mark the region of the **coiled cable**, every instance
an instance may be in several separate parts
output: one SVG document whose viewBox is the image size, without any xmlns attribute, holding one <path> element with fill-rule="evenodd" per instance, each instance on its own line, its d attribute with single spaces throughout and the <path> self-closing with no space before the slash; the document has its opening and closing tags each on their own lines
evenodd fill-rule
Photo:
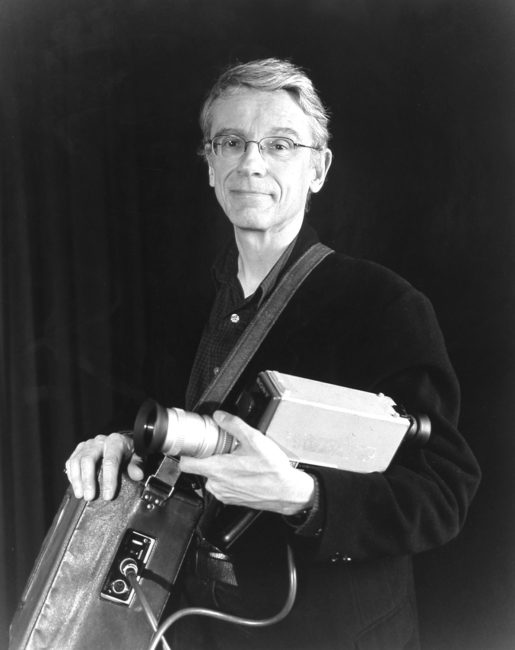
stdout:
<svg viewBox="0 0 515 650">
<path fill-rule="evenodd" d="M 231 623 L 252 627 L 265 627 L 279 622 L 285 618 L 291 611 L 295 601 L 297 590 L 297 575 L 291 548 L 288 545 L 287 550 L 289 589 L 285 603 L 279 612 L 273 616 L 265 619 L 253 619 L 237 616 L 206 608 L 194 607 L 190 607 L 179 610 L 164 620 L 157 630 L 148 649 L 149 650 L 155 650 L 165 634 L 171 626 L 181 619 L 187 616 L 197 615 L 204 616 Z"/>
</svg>

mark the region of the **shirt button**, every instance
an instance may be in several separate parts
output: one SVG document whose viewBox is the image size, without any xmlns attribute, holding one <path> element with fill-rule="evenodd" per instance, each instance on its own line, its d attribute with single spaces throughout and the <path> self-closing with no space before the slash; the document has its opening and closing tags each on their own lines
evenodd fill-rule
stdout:
<svg viewBox="0 0 515 650">
<path fill-rule="evenodd" d="M 219 366 L 215 366 L 213 369 L 213 374 L 216 375 L 219 373 L 220 369 L 220 367 Z"/>
<path fill-rule="evenodd" d="M 231 322 L 235 324 L 239 322 L 240 318 L 238 314 L 234 313 L 230 316 L 230 318 Z"/>
</svg>

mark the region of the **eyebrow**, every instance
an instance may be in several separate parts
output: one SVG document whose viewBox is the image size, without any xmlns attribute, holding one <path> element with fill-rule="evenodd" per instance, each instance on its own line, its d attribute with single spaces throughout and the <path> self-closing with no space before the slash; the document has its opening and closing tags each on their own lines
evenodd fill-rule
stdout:
<svg viewBox="0 0 515 650">
<path fill-rule="evenodd" d="M 270 132 L 270 136 L 262 136 L 267 137 L 278 135 L 291 136 L 299 140 L 299 133 L 295 130 L 291 128 L 287 127 L 274 127 Z M 240 129 L 236 128 L 231 128 L 225 127 L 216 132 L 213 138 L 222 135 L 238 135 L 244 138 L 247 136 L 244 131 Z"/>
<path fill-rule="evenodd" d="M 273 134 L 290 135 L 298 139 L 300 137 L 298 132 L 295 130 L 291 128 L 287 127 L 277 127 L 271 130 Z"/>
</svg>

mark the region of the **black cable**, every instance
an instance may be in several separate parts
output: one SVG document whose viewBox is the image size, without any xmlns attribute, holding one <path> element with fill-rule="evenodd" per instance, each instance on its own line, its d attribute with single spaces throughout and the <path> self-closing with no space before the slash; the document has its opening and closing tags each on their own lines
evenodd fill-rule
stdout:
<svg viewBox="0 0 515 650">
<path fill-rule="evenodd" d="M 136 594 L 136 595 L 140 602 L 154 632 L 158 632 L 158 622 L 153 612 L 146 596 L 142 588 L 137 579 L 137 574 L 134 568 L 130 567 L 126 570 L 125 574 Z M 172 650 L 164 637 L 159 640 L 161 640 L 163 646 L 163 650 Z"/>
<path fill-rule="evenodd" d="M 161 640 L 168 629 L 180 619 L 192 615 L 201 615 L 217 619 L 223 621 L 253 627 L 263 627 L 274 624 L 282 620 L 289 614 L 293 607 L 295 601 L 297 589 L 297 575 L 291 548 L 288 545 L 287 550 L 288 571 L 289 579 L 289 590 L 287 598 L 281 610 L 275 615 L 269 618 L 263 619 L 249 619 L 205 608 L 191 607 L 179 610 L 170 616 L 161 624 L 156 632 L 148 650 L 156 650 L 158 644 Z"/>
</svg>

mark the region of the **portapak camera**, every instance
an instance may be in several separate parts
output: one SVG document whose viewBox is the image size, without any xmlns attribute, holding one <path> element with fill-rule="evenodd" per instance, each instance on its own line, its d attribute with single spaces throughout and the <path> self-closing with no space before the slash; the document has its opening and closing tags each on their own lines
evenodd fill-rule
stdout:
<svg viewBox="0 0 515 650">
<path fill-rule="evenodd" d="M 365 473 L 385 470 L 402 443 L 423 446 L 430 437 L 431 427 L 428 416 L 407 413 L 390 398 L 381 393 L 377 394 L 298 377 L 274 371 L 265 371 L 260 373 L 252 387 L 241 394 L 237 401 L 237 415 L 269 437 L 281 447 L 292 462 L 299 464 L 329 467 L 356 472 Z M 229 453 L 235 449 L 236 442 L 230 434 L 219 428 L 211 417 L 174 408 L 165 408 L 153 400 L 148 400 L 139 408 L 134 427 L 135 450 L 143 455 L 156 451 L 171 456 L 187 455 L 198 457 L 205 457 L 220 453 Z"/>
</svg>

